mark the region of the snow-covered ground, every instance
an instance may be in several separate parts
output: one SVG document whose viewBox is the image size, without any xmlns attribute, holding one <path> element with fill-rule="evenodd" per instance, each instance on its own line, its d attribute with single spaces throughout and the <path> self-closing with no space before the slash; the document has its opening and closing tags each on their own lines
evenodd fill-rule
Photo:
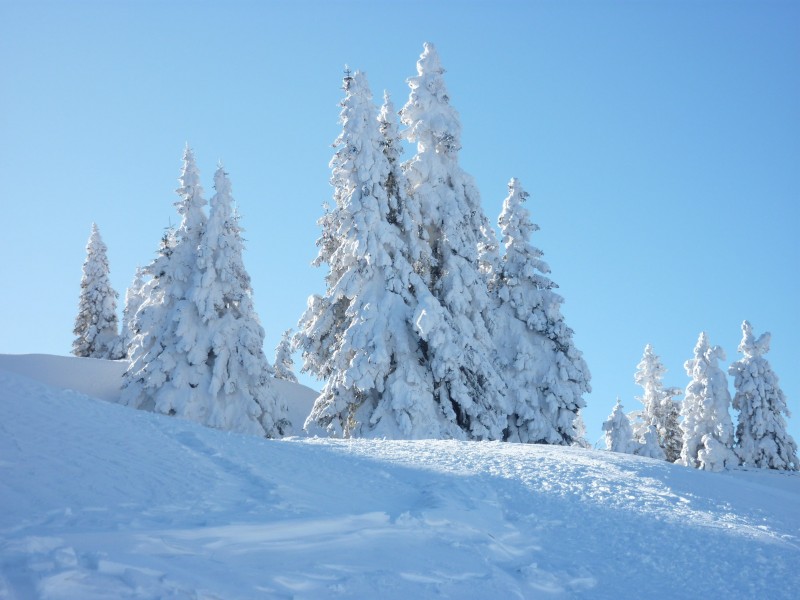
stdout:
<svg viewBox="0 0 800 600">
<path fill-rule="evenodd" d="M 275 441 L 211 430 L 185 421 L 133 410 L 88 395 L 112 400 L 122 363 L 34 355 L 0 357 L 0 599 L 180 598 L 205 599 L 300 598 L 796 598 L 800 583 L 800 475 L 772 472 L 705 473 L 645 458 L 580 449 L 516 444 L 433 441 L 337 441 L 309 438 Z M 284 393 L 302 413 L 313 392 L 285 383 Z"/>
</svg>

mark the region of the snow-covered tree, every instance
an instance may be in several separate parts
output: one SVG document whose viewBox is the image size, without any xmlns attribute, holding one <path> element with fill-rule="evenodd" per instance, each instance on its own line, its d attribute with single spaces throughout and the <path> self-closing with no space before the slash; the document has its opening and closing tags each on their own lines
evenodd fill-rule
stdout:
<svg viewBox="0 0 800 600">
<path fill-rule="evenodd" d="M 572 444 L 574 446 L 589 449 L 593 447 L 587 437 L 587 432 L 585 423 L 582 414 L 582 410 L 577 412 L 574 423 L 575 435 Z"/>
<path fill-rule="evenodd" d="M 275 377 L 287 381 L 297 383 L 297 378 L 294 372 L 294 362 L 292 356 L 292 338 L 293 330 L 290 328 L 284 332 L 275 350 L 274 367 Z"/>
<path fill-rule="evenodd" d="M 102 240 L 98 227 L 93 222 L 90 236 L 86 248 L 86 257 L 83 267 L 78 313 L 73 332 L 76 337 L 72 345 L 72 353 L 76 356 L 109 359 L 118 359 L 124 357 L 118 330 L 118 318 L 116 312 L 116 302 L 119 294 L 112 288 L 109 277 L 109 265 L 107 257 L 107 247 Z"/>
<path fill-rule="evenodd" d="M 210 381 L 204 409 L 200 418 L 204 424 L 221 429 L 277 437 L 288 433 L 287 409 L 271 385 L 273 372 L 263 351 L 265 333 L 253 306 L 251 280 L 242 260 L 244 247 L 238 215 L 234 207 L 230 181 L 221 165 L 214 175 L 215 193 L 210 202 L 209 216 L 198 250 L 197 266 L 189 295 L 196 305 L 208 341 L 206 365 L 210 372 Z"/>
<path fill-rule="evenodd" d="M 435 399 L 438 405 L 471 439 L 503 439 L 510 410 L 505 399 L 505 385 L 494 367 L 494 349 L 486 321 L 491 311 L 486 277 L 479 260 L 479 251 L 495 244 L 488 221 L 482 209 L 477 187 L 458 164 L 461 128 L 457 113 L 450 104 L 438 55 L 432 44 L 426 44 L 417 65 L 418 76 L 409 78 L 410 96 L 400 113 L 407 140 L 417 145 L 417 154 L 402 166 L 409 185 L 409 194 L 420 207 L 422 238 L 430 247 L 430 269 L 423 275 L 434 298 L 420 303 L 416 320 L 420 334 L 424 338 L 423 353 L 432 370 Z"/>
<path fill-rule="evenodd" d="M 330 266 L 326 296 L 312 298 L 296 339 L 304 351 L 304 363 L 328 377 L 307 421 L 321 425 L 334 435 L 349 437 L 381 437 L 398 438 L 453 437 L 459 430 L 448 423 L 433 401 L 431 377 L 420 348 L 421 341 L 413 320 L 418 294 L 428 290 L 412 265 L 408 250 L 416 228 L 410 221 L 398 172 L 390 163 L 391 139 L 382 129 L 364 73 L 347 74 L 344 80 L 345 95 L 341 114 L 342 132 L 335 143 L 337 149 L 331 163 L 335 205 L 326 224 L 336 223 L 336 230 L 324 236 L 319 256 Z M 317 353 L 326 346 L 330 353 L 327 363 L 320 360 Z M 324 338 L 330 341 L 324 345 L 319 342 Z"/>
<path fill-rule="evenodd" d="M 511 441 L 570 445 L 575 439 L 575 421 L 579 411 L 585 404 L 582 395 L 590 390 L 588 367 L 572 341 L 573 331 L 566 325 L 560 309 L 563 299 L 553 289 L 557 287 L 547 276 L 551 269 L 542 259 L 542 251 L 530 244 L 530 236 L 540 228 L 531 221 L 528 210 L 522 205 L 529 197 L 516 178 L 509 182 L 509 192 L 498 220 L 505 250 L 502 260 L 495 266 L 490 285 L 498 306 L 491 323 L 491 329 L 498 352 L 498 365 L 508 387 L 508 397 L 512 405 L 508 418 L 507 438 Z"/>
<path fill-rule="evenodd" d="M 608 418 L 602 425 L 602 429 L 605 433 L 605 437 L 606 449 L 613 452 L 632 454 L 638 449 L 639 445 L 634 439 L 632 427 L 619 398 L 617 398 L 616 404 L 611 414 Z"/>
<path fill-rule="evenodd" d="M 133 281 L 126 291 L 121 330 L 122 347 L 127 355 L 135 333 L 135 316 L 145 299 L 145 288 L 146 284 L 145 275 L 145 270 L 140 267 L 137 267 Z"/>
<path fill-rule="evenodd" d="M 685 370 L 692 380 L 687 387 L 681 411 L 683 419 L 681 425 L 683 442 L 680 460 L 682 464 L 700 469 L 717 471 L 734 466 L 739 462 L 732 450 L 733 438 L 733 426 L 729 412 L 731 401 L 726 375 L 718 365 L 718 360 L 725 360 L 725 354 L 720 346 L 711 347 L 706 333 L 702 331 L 694 350 L 694 358 L 685 362 Z"/>
<path fill-rule="evenodd" d="M 745 320 L 742 324 L 743 338 L 737 350 L 744 356 L 729 367 L 729 372 L 734 378 L 735 393 L 733 405 L 739 412 L 736 430 L 736 450 L 744 466 L 785 470 L 798 470 L 800 463 L 798 459 L 796 442 L 788 432 L 785 418 L 790 416 L 785 395 L 779 385 L 779 379 L 764 356 L 769 351 L 770 333 L 765 333 L 756 339 L 749 322 Z"/>
<path fill-rule="evenodd" d="M 177 229 L 169 231 L 164 236 L 158 256 L 144 271 L 151 279 L 142 291 L 146 298 L 137 312 L 134 321 L 135 334 L 131 343 L 129 354 L 131 362 L 123 378 L 121 402 L 130 406 L 199 420 L 196 410 L 198 399 L 207 394 L 210 378 L 206 363 L 208 356 L 207 344 L 197 339 L 202 330 L 196 305 L 188 296 L 197 265 L 197 251 L 206 222 L 203 193 L 193 153 L 187 145 L 184 155 L 176 206 L 181 217 L 181 222 Z"/>
<path fill-rule="evenodd" d="M 639 447 L 634 451 L 637 455 L 661 460 L 665 460 L 666 456 L 664 451 L 661 447 L 658 433 L 655 426 L 650 425 L 639 438 Z"/>
<path fill-rule="evenodd" d="M 679 388 L 665 388 L 662 381 L 666 371 L 659 356 L 655 354 L 651 345 L 647 343 L 642 359 L 638 365 L 634 378 L 635 383 L 643 388 L 643 395 L 637 398 L 643 405 L 643 409 L 637 415 L 633 424 L 635 437 L 644 443 L 644 437 L 650 426 L 654 427 L 657 433 L 658 444 L 669 462 L 674 462 L 679 459 L 682 445 L 682 434 L 679 423 L 679 407 L 673 398 L 683 393 Z"/>
</svg>

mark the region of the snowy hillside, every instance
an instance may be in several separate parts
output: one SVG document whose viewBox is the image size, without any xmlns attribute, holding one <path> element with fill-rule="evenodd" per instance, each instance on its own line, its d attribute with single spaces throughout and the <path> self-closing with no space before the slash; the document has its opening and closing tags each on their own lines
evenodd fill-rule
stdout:
<svg viewBox="0 0 800 600">
<path fill-rule="evenodd" d="M 120 363 L 37 356 L 0 356 L 0 599 L 194 598 L 231 600 L 257 598 L 795 598 L 800 585 L 800 474 L 761 472 L 706 473 L 645 458 L 564 447 L 496 443 L 320 440 L 295 438 L 284 442 L 221 432 L 176 419 L 130 409 L 83 395 L 87 391 L 107 398 Z M 285 391 L 302 397 L 299 386 Z"/>
</svg>

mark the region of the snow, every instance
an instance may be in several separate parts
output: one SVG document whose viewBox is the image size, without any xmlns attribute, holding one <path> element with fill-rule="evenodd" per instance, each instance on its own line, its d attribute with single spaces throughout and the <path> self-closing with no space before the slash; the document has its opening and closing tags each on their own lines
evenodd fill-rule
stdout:
<svg viewBox="0 0 800 600">
<path fill-rule="evenodd" d="M 186 598 L 235 600 L 249 598 L 594 598 L 663 597 L 794 598 L 800 582 L 800 474 L 752 469 L 711 473 L 640 457 L 578 448 L 491 442 L 304 439 L 272 440 L 209 429 L 188 421 L 136 410 L 86 395 L 97 391 L 110 401 L 109 385 L 122 374 L 123 362 L 30 355 L 0 357 L 0 599 Z M 282 380 L 275 384 L 295 411 L 300 398 L 313 402 L 313 391 Z"/>
</svg>

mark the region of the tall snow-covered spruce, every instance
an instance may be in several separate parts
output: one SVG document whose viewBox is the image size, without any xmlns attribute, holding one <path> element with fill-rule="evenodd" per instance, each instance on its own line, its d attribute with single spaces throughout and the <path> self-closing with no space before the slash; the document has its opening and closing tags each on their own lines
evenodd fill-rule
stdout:
<svg viewBox="0 0 800 600">
<path fill-rule="evenodd" d="M 771 336 L 768 332 L 755 339 L 750 322 L 744 321 L 742 325 L 743 338 L 737 350 L 744 356 L 729 367 L 729 373 L 734 376 L 735 395 L 732 404 L 739 412 L 736 430 L 736 449 L 743 466 L 784 470 L 798 470 L 800 466 L 798 459 L 796 442 L 788 432 L 785 418 L 790 416 L 785 395 L 779 385 L 779 379 L 764 356 L 769 350 Z"/>
<path fill-rule="evenodd" d="M 116 312 L 116 302 L 119 294 L 112 288 L 109 277 L 109 265 L 107 257 L 107 247 L 102 239 L 97 225 L 93 223 L 86 249 L 86 257 L 83 267 L 78 313 L 73 332 L 76 337 L 72 345 L 72 352 L 75 356 L 108 359 L 118 359 L 124 357 L 124 351 L 118 331 L 118 320 Z"/>
<path fill-rule="evenodd" d="M 468 439 L 503 440 L 511 409 L 506 397 L 505 384 L 495 369 L 495 350 L 487 325 L 491 307 L 486 278 L 480 267 L 479 250 L 496 244 L 481 205 L 478 191 L 472 179 L 458 165 L 461 129 L 458 116 L 449 99 L 438 54 L 432 44 L 426 44 L 417 64 L 417 76 L 409 78 L 410 96 L 400 113 L 406 139 L 416 145 L 417 154 L 403 165 L 410 196 L 419 204 L 421 219 L 421 236 L 430 248 L 430 269 L 423 274 L 433 298 L 421 298 L 415 320 L 422 339 L 424 360 L 431 366 L 434 395 L 439 408 L 460 427 Z"/>
<path fill-rule="evenodd" d="M 242 262 L 242 244 L 237 217 L 232 207 L 229 180 L 220 168 L 215 177 L 216 193 L 212 201 L 211 218 L 207 219 L 203 210 L 205 203 L 193 152 L 187 147 L 178 191 L 180 200 L 175 204 L 182 219 L 178 228 L 165 234 L 158 256 L 144 271 L 149 278 L 142 288 L 143 301 L 132 322 L 133 336 L 129 353 L 131 362 L 123 378 L 121 401 L 130 406 L 177 416 L 221 429 L 270 436 L 281 435 L 287 428 L 285 412 L 270 385 L 271 369 L 263 353 L 264 333 L 253 310 L 249 277 Z"/>
<path fill-rule="evenodd" d="M 188 296 L 194 274 L 197 268 L 197 250 L 207 221 L 202 207 L 206 205 L 193 153 L 187 145 L 184 153 L 182 170 L 177 191 L 180 199 L 174 204 L 182 218 L 178 228 L 165 234 L 159 253 L 153 262 L 145 268 L 145 272 L 151 279 L 142 291 L 146 297 L 137 313 L 134 324 L 135 333 L 129 351 L 130 364 L 123 377 L 121 400 L 125 405 L 202 421 L 201 397 L 207 393 L 209 379 L 205 363 L 207 356 L 207 344 L 197 338 L 200 331 L 200 318 L 194 303 Z"/>
<path fill-rule="evenodd" d="M 323 232 L 319 260 L 329 266 L 326 295 L 312 299 L 295 338 L 304 352 L 305 368 L 326 375 L 327 381 L 308 418 L 337 436 L 407 438 L 454 437 L 458 429 L 450 428 L 432 401 L 432 382 L 423 357 L 413 319 L 418 294 L 426 290 L 409 259 L 410 241 L 401 224 L 409 223 L 396 170 L 390 163 L 387 137 L 382 136 L 374 104 L 364 73 L 346 74 L 340 121 L 344 128 L 334 144 L 338 148 L 331 162 L 335 205 L 322 227 L 336 226 Z M 331 352 L 325 364 L 318 351 L 327 345 Z"/>
<path fill-rule="evenodd" d="M 711 471 L 718 471 L 735 466 L 739 462 L 732 450 L 733 440 L 733 426 L 729 412 L 731 401 L 726 375 L 718 365 L 718 360 L 725 360 L 725 353 L 720 346 L 710 346 L 707 334 L 702 331 L 694 350 L 694 358 L 685 362 L 685 369 L 691 380 L 687 387 L 681 409 L 682 446 L 680 461 L 683 465 Z"/>
<path fill-rule="evenodd" d="M 665 387 L 662 382 L 666 370 L 660 358 L 654 351 L 651 345 L 647 343 L 642 359 L 638 365 L 634 378 L 635 383 L 643 388 L 643 395 L 637 399 L 643 404 L 643 409 L 636 416 L 634 424 L 634 435 L 642 442 L 650 427 L 654 428 L 657 433 L 658 444 L 669 462 L 676 462 L 680 457 L 682 442 L 679 421 L 679 407 L 673 398 L 683 393 L 679 388 Z"/>
<path fill-rule="evenodd" d="M 508 420 L 507 438 L 511 441 L 570 445 L 576 438 L 575 424 L 579 411 L 585 404 L 582 395 L 590 391 L 590 373 L 581 353 L 573 344 L 572 331 L 566 324 L 560 310 L 563 300 L 553 289 L 557 287 L 547 276 L 550 267 L 541 259 L 543 253 L 530 243 L 530 236 L 540 228 L 531 221 L 529 212 L 523 205 L 528 196 L 517 179 L 509 181 L 509 192 L 498 220 L 505 249 L 503 257 L 492 274 L 491 288 L 499 307 L 492 321 L 491 329 L 498 352 L 498 365 L 508 387 L 508 397 L 512 405 Z"/>
<path fill-rule="evenodd" d="M 189 295 L 197 307 L 207 345 L 205 364 L 211 375 L 206 397 L 198 399 L 206 403 L 201 417 L 204 424 L 221 429 L 277 437 L 288 433 L 287 409 L 271 386 L 273 371 L 263 351 L 265 333 L 253 306 L 251 280 L 242 260 L 244 247 L 238 215 L 235 210 L 228 175 L 220 165 L 214 176 L 215 195 L 211 198 L 209 216 L 198 250 L 197 266 Z"/>
</svg>

